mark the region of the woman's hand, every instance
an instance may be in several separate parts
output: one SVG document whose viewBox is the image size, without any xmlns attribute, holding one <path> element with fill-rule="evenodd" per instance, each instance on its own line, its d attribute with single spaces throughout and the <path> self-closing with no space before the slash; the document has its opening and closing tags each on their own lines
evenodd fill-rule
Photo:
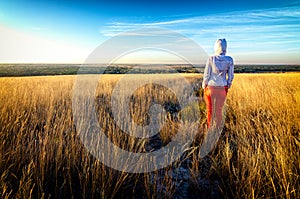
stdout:
<svg viewBox="0 0 300 199">
<path fill-rule="evenodd" d="M 224 86 L 226 94 L 227 95 L 229 88 L 228 86 Z"/>
</svg>

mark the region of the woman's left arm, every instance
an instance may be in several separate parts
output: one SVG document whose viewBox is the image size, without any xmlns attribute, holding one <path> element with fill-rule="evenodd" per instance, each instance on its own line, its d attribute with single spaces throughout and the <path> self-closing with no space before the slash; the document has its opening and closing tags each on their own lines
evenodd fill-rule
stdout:
<svg viewBox="0 0 300 199">
<path fill-rule="evenodd" d="M 208 58 L 204 71 L 203 77 L 202 88 L 205 89 L 207 87 L 209 78 L 210 78 L 211 71 L 211 67 L 210 58 Z"/>
</svg>

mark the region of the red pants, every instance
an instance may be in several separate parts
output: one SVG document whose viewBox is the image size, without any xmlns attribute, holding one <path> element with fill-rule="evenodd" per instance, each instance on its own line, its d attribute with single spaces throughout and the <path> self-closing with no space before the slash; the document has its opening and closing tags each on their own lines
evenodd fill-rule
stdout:
<svg viewBox="0 0 300 199">
<path fill-rule="evenodd" d="M 225 87 L 221 86 L 209 86 L 205 88 L 204 94 L 204 98 L 206 103 L 207 113 L 207 119 L 208 129 L 211 125 L 212 124 L 218 126 L 216 127 L 221 127 L 222 121 L 222 113 L 224 102 L 225 102 L 228 89 L 228 88 L 226 85 Z"/>
</svg>

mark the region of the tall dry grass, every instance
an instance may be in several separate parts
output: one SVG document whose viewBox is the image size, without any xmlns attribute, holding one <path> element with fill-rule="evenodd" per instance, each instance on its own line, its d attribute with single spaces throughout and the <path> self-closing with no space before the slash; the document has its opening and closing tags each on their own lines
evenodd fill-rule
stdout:
<svg viewBox="0 0 300 199">
<path fill-rule="evenodd" d="M 228 95 L 227 104 L 227 114 L 224 132 L 215 150 L 211 155 L 211 166 L 210 170 L 212 179 L 217 179 L 221 181 L 220 190 L 225 198 L 300 198 L 300 110 L 299 106 L 300 100 L 300 73 L 296 74 L 244 74 L 236 75 L 233 86 Z"/>
<path fill-rule="evenodd" d="M 168 172 L 172 170 L 172 166 L 154 172 L 143 174 L 132 174 L 115 170 L 107 167 L 89 153 L 82 144 L 77 135 L 73 121 L 72 108 L 72 89 L 76 76 L 59 76 L 53 77 L 0 78 L 0 180 L 0 190 L 1 198 L 131 198 L 171 198 L 175 196 L 177 187 Z M 217 191 L 217 196 L 227 198 L 296 198 L 300 196 L 300 134 L 300 107 L 300 73 L 292 74 L 236 75 L 233 86 L 228 95 L 226 122 L 223 133 L 216 147 L 206 159 L 199 159 L 198 155 L 199 141 L 194 142 L 186 159 L 190 159 L 189 169 L 191 174 L 189 182 L 190 197 L 197 198 L 204 194 L 212 199 L 216 194 L 211 193 Z M 180 111 L 176 97 L 170 92 L 168 96 L 159 94 L 158 90 L 167 95 L 169 91 L 156 85 L 149 85 L 135 92 L 131 102 L 134 111 L 130 114 L 136 123 L 144 124 L 148 121 L 147 111 L 153 100 L 162 104 L 169 110 L 166 119 L 166 127 L 161 130 L 160 137 L 162 141 L 158 148 L 169 142 L 173 134 L 177 133 L 176 111 Z M 109 102 L 112 90 L 121 76 L 115 75 L 107 75 L 100 83 L 96 93 L 97 111 L 99 121 L 107 134 L 115 144 L 127 150 L 143 152 L 147 151 L 148 140 L 136 139 L 121 133 L 111 117 Z M 190 75 L 186 77 L 191 81 L 195 88 L 199 88 L 201 77 L 197 75 Z M 199 129 L 200 134 L 204 132 L 204 105 L 201 101 L 201 122 L 203 128 Z M 216 186 L 213 190 L 203 185 L 203 179 L 207 180 L 209 186 Z M 197 94 L 201 96 L 201 90 L 195 90 Z M 166 75 L 167 82 L 173 77 Z M 193 110 L 186 112 L 192 114 Z M 180 161 L 175 165 L 181 165 Z"/>
</svg>

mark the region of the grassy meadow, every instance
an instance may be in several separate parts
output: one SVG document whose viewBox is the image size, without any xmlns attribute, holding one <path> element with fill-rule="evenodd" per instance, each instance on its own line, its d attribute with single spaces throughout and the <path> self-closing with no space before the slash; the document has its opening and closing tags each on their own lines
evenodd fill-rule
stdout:
<svg viewBox="0 0 300 199">
<path fill-rule="evenodd" d="M 183 157 L 172 165 L 156 171 L 138 174 L 122 172 L 107 167 L 89 153 L 77 135 L 72 112 L 72 91 L 76 76 L 1 77 L 0 79 L 0 198 L 181 198 L 300 198 L 300 73 L 269 74 L 236 74 L 226 102 L 226 122 L 221 136 L 213 151 L 203 159 L 199 158 L 199 149 L 205 129 L 205 108 L 200 87 L 202 76 L 198 74 L 182 74 L 192 85 L 200 103 L 200 123 L 199 134 Z M 178 124 L 175 115 L 181 112 L 175 95 L 169 90 L 158 85 L 149 85 L 135 91 L 130 104 L 137 111 L 130 114 L 136 123 L 144 124 L 149 119 L 147 113 L 153 99 L 164 106 L 167 111 L 165 127 L 161 129 L 159 139 L 152 141 L 161 143 L 156 147 L 165 146 L 177 132 Z M 95 97 L 99 122 L 109 138 L 117 145 L 127 150 L 146 153 L 150 141 L 146 139 L 138 139 L 122 134 L 111 116 L 110 97 L 114 87 L 122 75 L 102 75 Z M 178 167 L 184 164 L 189 174 L 185 180 L 170 174 Z M 161 76 L 168 81 L 177 81 L 171 74 Z M 182 197 L 180 187 L 184 185 L 186 193 Z"/>
</svg>

